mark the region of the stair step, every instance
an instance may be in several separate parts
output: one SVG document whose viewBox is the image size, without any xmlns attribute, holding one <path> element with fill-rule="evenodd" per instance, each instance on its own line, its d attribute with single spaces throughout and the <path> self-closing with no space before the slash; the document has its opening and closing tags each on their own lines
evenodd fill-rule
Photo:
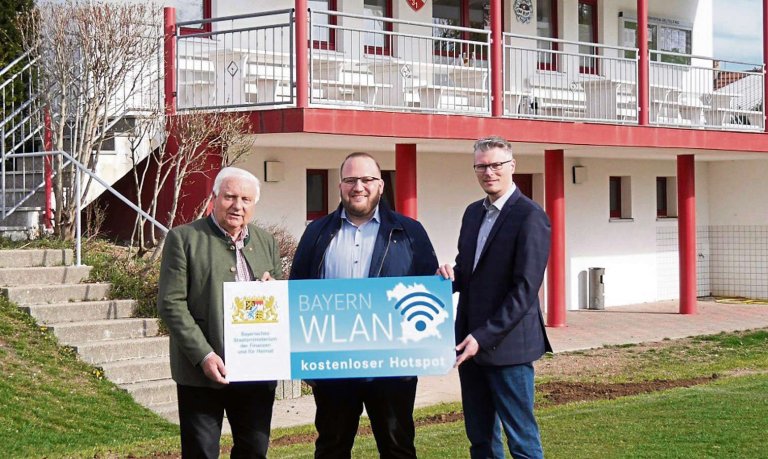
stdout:
<svg viewBox="0 0 768 459">
<path fill-rule="evenodd" d="M 45 304 L 21 306 L 23 310 L 31 315 L 40 323 L 58 323 L 88 320 L 118 319 L 131 318 L 137 303 L 133 300 L 106 300 L 104 301 L 87 301 Z"/>
<path fill-rule="evenodd" d="M 6 170 L 5 175 L 6 179 L 6 187 L 11 188 L 28 188 L 32 186 L 36 186 L 44 181 L 44 173 L 42 170 L 38 171 L 10 171 Z"/>
<path fill-rule="evenodd" d="M 123 384 L 147 381 L 167 379 L 171 377 L 169 358 L 165 357 L 159 357 L 125 360 L 107 363 L 100 365 L 108 379 L 117 384 Z"/>
<path fill-rule="evenodd" d="M 68 302 L 71 301 L 86 301 L 103 300 L 107 298 L 110 288 L 110 284 L 106 283 L 89 283 L 83 284 L 43 285 L 32 285 L 0 288 L 0 292 L 4 295 L 11 301 L 21 305 Z"/>
<path fill-rule="evenodd" d="M 177 397 L 176 383 L 170 379 L 157 380 L 126 384 L 121 384 L 120 387 L 126 390 L 133 397 L 136 402 L 146 406 L 153 406 L 166 403 L 176 403 Z"/>
<path fill-rule="evenodd" d="M 147 407 L 153 411 L 170 422 L 177 424 L 179 423 L 178 408 L 178 403 L 174 400 L 175 401 L 151 405 Z"/>
<path fill-rule="evenodd" d="M 18 208 L 4 219 L 0 219 L 0 226 L 12 228 L 13 227 L 36 228 L 40 226 L 40 222 L 42 221 L 41 214 L 44 209 L 41 207 L 29 207 L 23 206 Z"/>
<path fill-rule="evenodd" d="M 23 188 L 6 188 L 5 195 L 5 202 L 6 206 L 10 207 L 18 203 L 30 193 L 34 190 L 30 188 L 25 189 Z M 23 203 L 26 207 L 45 207 L 45 194 L 44 190 L 39 190 L 25 199 Z"/>
<path fill-rule="evenodd" d="M 76 284 L 85 280 L 89 277 L 92 267 L 88 266 L 53 266 L 51 267 L 28 267 L 0 268 L 0 285 L 5 286 L 15 286 L 24 285 L 32 281 L 39 285 L 44 284 Z"/>
<path fill-rule="evenodd" d="M 0 251 L 0 268 L 33 267 L 71 265 L 73 262 L 73 251 L 70 249 L 14 249 L 12 250 L 4 250 Z"/>
<path fill-rule="evenodd" d="M 81 359 L 88 363 L 97 365 L 106 363 L 139 358 L 161 357 L 169 355 L 169 340 L 167 336 L 158 336 L 139 339 L 132 339 L 101 341 L 78 344 L 74 346 Z"/>
<path fill-rule="evenodd" d="M 104 340 L 114 340 L 157 336 L 159 324 L 157 319 L 121 319 L 80 322 L 56 323 L 49 326 L 60 341 L 65 344 L 83 343 Z"/>
</svg>

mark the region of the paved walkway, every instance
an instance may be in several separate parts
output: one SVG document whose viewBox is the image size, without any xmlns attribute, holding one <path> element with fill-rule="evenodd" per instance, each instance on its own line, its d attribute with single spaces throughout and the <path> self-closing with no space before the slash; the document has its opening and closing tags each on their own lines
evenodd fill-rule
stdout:
<svg viewBox="0 0 768 459">
<path fill-rule="evenodd" d="M 679 315 L 677 301 L 670 301 L 609 308 L 603 311 L 568 311 L 566 320 L 567 326 L 560 328 L 547 328 L 548 335 L 555 352 L 571 351 L 620 344 L 648 342 L 729 331 L 744 330 L 768 327 L 768 305 L 723 304 L 702 300 L 698 304 L 698 313 L 694 315 Z M 458 376 L 455 370 L 443 377 L 420 377 L 415 406 L 420 407 L 460 400 Z M 314 417 L 314 402 L 311 396 L 296 399 L 282 400 L 275 402 L 272 427 L 282 427 L 313 423 Z"/>
</svg>

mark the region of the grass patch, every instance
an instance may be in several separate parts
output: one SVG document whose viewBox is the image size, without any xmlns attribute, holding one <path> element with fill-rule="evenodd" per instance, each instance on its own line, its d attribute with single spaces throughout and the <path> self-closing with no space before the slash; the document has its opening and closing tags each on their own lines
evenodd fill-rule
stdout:
<svg viewBox="0 0 768 459">
<path fill-rule="evenodd" d="M 109 451 L 119 451 L 125 445 L 146 442 L 165 442 L 178 451 L 177 427 L 135 403 L 129 395 L 102 377 L 94 368 L 77 360 L 70 348 L 59 347 L 55 337 L 44 327 L 38 326 L 31 317 L 0 296 L 0 374 L 0 398 L 3 407 L 0 411 L 0 442 L 4 457 L 22 457 L 103 456 Z"/>
<path fill-rule="evenodd" d="M 113 284 L 109 294 L 112 299 L 132 299 L 137 301 L 137 307 L 134 313 L 134 317 L 145 317 L 154 318 L 158 317 L 156 303 L 159 276 L 160 260 L 153 261 L 148 256 L 141 258 L 136 258 L 128 248 L 114 245 L 102 240 L 94 240 L 85 245 L 83 252 L 83 263 L 92 267 L 90 282 L 107 282 Z"/>
<path fill-rule="evenodd" d="M 621 399 L 617 401 L 576 404 L 542 410 L 539 415 L 546 455 L 552 458 L 611 458 L 762 457 L 768 444 L 763 433 L 768 429 L 768 375 L 759 375 L 750 377 L 728 378 L 706 385 Z"/>
<path fill-rule="evenodd" d="M 666 458 L 699 457 L 762 457 L 767 446 L 764 433 L 768 428 L 768 376 L 760 375 L 751 377 L 729 378 L 707 385 L 625 398 L 618 400 L 574 404 L 543 409 L 538 412 L 545 454 L 549 458 Z M 444 424 L 435 424 L 418 428 L 416 438 L 417 451 L 420 458 L 468 457 L 468 443 L 465 437 L 463 421 Z M 270 450 L 270 456 L 276 458 L 312 458 L 313 446 L 304 444 L 285 447 L 275 447 Z M 375 440 L 370 436 L 356 438 L 353 457 L 376 457 Z"/>
<path fill-rule="evenodd" d="M 0 238 L 0 249 L 73 249 L 75 244 L 71 241 L 63 241 L 60 239 L 45 234 L 43 237 L 37 239 L 25 241 L 16 241 L 6 238 Z"/>
</svg>

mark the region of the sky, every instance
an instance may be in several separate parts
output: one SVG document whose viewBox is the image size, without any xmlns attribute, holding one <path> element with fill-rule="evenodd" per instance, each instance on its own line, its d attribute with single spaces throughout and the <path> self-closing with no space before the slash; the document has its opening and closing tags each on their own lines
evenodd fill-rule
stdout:
<svg viewBox="0 0 768 459">
<path fill-rule="evenodd" d="M 713 7 L 714 25 L 714 58 L 731 60 L 757 64 L 762 62 L 762 0 L 714 0 Z"/>
</svg>

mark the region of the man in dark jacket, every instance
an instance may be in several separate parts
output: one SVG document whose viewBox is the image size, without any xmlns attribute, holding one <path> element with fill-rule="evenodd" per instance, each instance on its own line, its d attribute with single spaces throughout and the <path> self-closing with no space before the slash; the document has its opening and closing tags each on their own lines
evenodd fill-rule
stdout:
<svg viewBox="0 0 768 459">
<path fill-rule="evenodd" d="M 434 275 L 438 265 L 432 245 L 422 225 L 416 221 L 392 211 L 380 201 L 384 187 L 380 167 L 373 157 L 365 153 L 352 153 L 344 160 L 340 169 L 340 188 L 341 205 L 331 214 L 311 223 L 304 232 L 295 255 L 290 275 L 290 279 L 318 279 L 384 277 Z M 319 380 L 313 382 L 313 391 L 317 408 L 315 422 L 318 433 L 315 458 L 349 458 L 363 408 L 368 412 L 380 456 L 388 458 L 415 458 L 413 411 L 417 381 L 416 377 L 403 378 L 374 378 Z"/>
</svg>

